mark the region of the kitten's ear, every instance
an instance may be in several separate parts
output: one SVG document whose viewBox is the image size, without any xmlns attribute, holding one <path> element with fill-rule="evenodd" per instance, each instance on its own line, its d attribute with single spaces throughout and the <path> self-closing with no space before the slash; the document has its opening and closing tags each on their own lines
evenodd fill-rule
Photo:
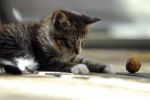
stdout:
<svg viewBox="0 0 150 100">
<path fill-rule="evenodd" d="M 53 23 L 54 27 L 59 28 L 68 29 L 70 27 L 70 23 L 68 19 L 67 20 L 67 15 L 65 15 L 65 13 L 61 11 L 55 11 L 52 15 L 52 25 Z"/>
<path fill-rule="evenodd" d="M 102 19 L 97 18 L 93 18 L 88 16 L 83 15 L 83 19 L 85 24 L 88 25 L 93 24 L 101 20 Z"/>
</svg>

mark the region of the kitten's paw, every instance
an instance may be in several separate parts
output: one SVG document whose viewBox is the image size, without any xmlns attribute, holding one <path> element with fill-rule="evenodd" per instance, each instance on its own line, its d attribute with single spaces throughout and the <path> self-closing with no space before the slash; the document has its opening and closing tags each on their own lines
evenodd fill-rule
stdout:
<svg viewBox="0 0 150 100">
<path fill-rule="evenodd" d="M 75 74 L 89 74 L 89 70 L 85 64 L 79 64 L 75 65 L 73 68 L 72 66 L 71 72 Z"/>
<path fill-rule="evenodd" d="M 37 68 L 38 64 L 39 63 L 35 62 L 33 58 L 28 59 L 21 57 L 20 58 L 16 58 L 15 60 L 18 68 L 22 71 L 25 72 L 29 72 L 33 73 Z"/>
<path fill-rule="evenodd" d="M 112 66 L 107 66 L 102 70 L 107 73 L 114 74 L 116 73 Z"/>
</svg>

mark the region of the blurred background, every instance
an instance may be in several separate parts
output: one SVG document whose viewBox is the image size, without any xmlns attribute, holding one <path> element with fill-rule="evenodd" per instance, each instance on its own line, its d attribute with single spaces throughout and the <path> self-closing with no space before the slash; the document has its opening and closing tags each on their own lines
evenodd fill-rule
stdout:
<svg viewBox="0 0 150 100">
<path fill-rule="evenodd" d="M 92 48 L 109 48 L 140 49 L 149 49 L 150 47 L 149 43 L 150 41 L 150 1 L 148 0 L 29 0 L 31 1 L 25 0 L 1 0 L 0 3 L 0 16 L 2 23 L 14 22 L 16 21 L 14 17 L 17 17 L 20 21 L 39 20 L 55 9 L 66 9 L 73 10 L 86 14 L 93 16 L 96 16 L 102 19 L 102 21 L 96 24 L 92 31 L 90 32 L 88 37 L 88 41 L 85 47 Z M 13 15 L 14 12 L 16 16 Z"/>
<path fill-rule="evenodd" d="M 26 100 L 30 99 L 43 100 L 62 100 L 62 97 L 69 97 L 68 100 L 72 100 L 71 98 L 78 98 L 85 97 L 89 99 L 94 97 L 102 99 L 107 99 L 115 98 L 115 100 L 127 100 L 133 98 L 137 100 L 149 100 L 150 87 L 149 82 L 150 84 L 150 43 L 150 0 L 0 0 L 0 19 L 1 23 L 5 23 L 16 22 L 16 18 L 20 21 L 38 21 L 45 16 L 55 9 L 65 9 L 72 10 L 93 16 L 98 17 L 102 19 L 102 21 L 96 24 L 88 35 L 87 43 L 84 50 L 82 55 L 96 59 L 103 64 L 105 63 L 114 66 L 114 70 L 119 73 L 116 75 L 109 75 L 97 74 L 95 78 L 92 76 L 94 79 L 88 80 L 83 75 L 82 82 L 77 76 L 75 80 L 70 79 L 70 75 L 65 77 L 65 73 L 60 79 L 58 74 L 54 75 L 48 75 L 51 77 L 43 76 L 38 77 L 33 75 L 29 76 L 25 76 L 19 77 L 15 76 L 3 75 L 0 78 L 0 100 Z M 135 74 L 128 74 L 125 68 L 127 60 L 131 57 L 139 58 L 141 62 L 142 66 L 139 71 Z M 132 83 L 134 82 L 140 82 L 142 84 Z M 99 76 L 105 79 L 98 79 Z M 87 76 L 91 78 L 91 75 Z M 142 83 L 146 83 L 148 84 L 143 84 Z"/>
</svg>

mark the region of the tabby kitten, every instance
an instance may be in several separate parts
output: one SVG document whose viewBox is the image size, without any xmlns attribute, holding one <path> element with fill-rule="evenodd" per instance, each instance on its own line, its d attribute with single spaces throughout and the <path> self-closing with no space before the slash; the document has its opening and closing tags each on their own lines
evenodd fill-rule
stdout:
<svg viewBox="0 0 150 100">
<path fill-rule="evenodd" d="M 99 21 L 100 19 L 96 18 L 92 18 L 88 16 L 82 14 L 78 14 L 70 11 L 64 10 L 58 10 L 56 11 L 42 19 L 40 22 L 24 23 L 6 24 L 0 25 L 0 66 L 3 67 L 6 72 L 10 74 L 21 74 L 21 73 L 26 71 L 30 72 L 39 71 L 52 71 L 71 72 L 77 74 L 87 74 L 90 72 L 97 72 L 114 73 L 114 71 L 109 66 L 100 64 L 96 62 L 89 60 L 85 58 L 82 58 L 78 56 L 81 52 L 81 48 L 85 40 L 88 30 L 88 26 L 89 26 L 94 23 Z"/>
</svg>

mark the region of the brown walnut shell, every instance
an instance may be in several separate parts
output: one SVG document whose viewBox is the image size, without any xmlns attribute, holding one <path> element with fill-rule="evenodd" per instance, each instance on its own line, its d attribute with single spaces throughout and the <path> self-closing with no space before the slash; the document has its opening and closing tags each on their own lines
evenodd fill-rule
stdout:
<svg viewBox="0 0 150 100">
<path fill-rule="evenodd" d="M 131 73 L 133 73 L 138 72 L 141 66 L 141 65 L 140 61 L 136 58 L 131 58 L 127 61 L 126 66 L 126 70 Z"/>
</svg>

